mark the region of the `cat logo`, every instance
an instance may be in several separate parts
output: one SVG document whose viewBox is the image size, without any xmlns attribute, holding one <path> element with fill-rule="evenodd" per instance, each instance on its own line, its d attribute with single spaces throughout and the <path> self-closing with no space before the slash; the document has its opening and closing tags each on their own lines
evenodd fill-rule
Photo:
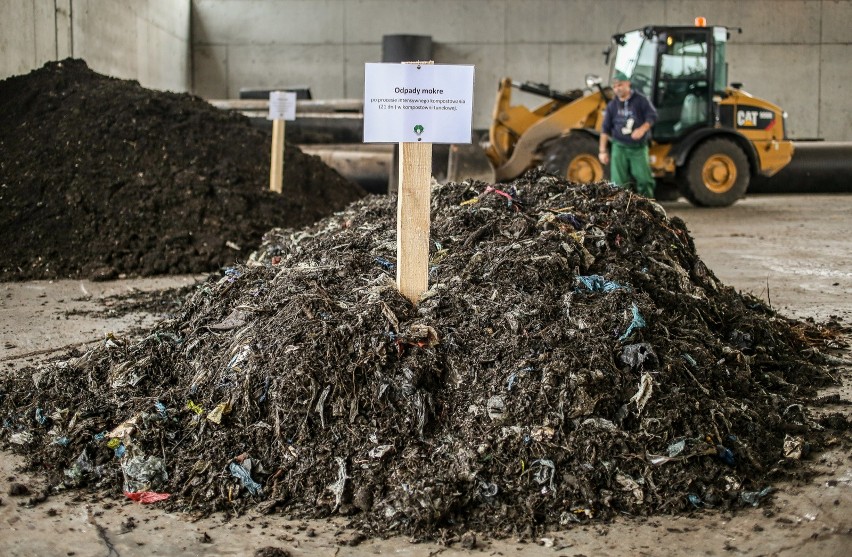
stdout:
<svg viewBox="0 0 852 557">
<path fill-rule="evenodd" d="M 741 127 L 755 127 L 757 123 L 758 115 L 758 111 L 746 110 L 737 110 L 737 125 Z"/>
</svg>

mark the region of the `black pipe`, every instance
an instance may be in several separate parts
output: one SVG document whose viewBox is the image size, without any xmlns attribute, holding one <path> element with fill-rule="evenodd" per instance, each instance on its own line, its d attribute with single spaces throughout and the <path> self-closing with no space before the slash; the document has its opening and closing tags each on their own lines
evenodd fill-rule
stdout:
<svg viewBox="0 0 852 557">
<path fill-rule="evenodd" d="M 426 61 L 433 60 L 433 44 L 431 35 L 409 35 L 402 34 L 398 35 L 384 35 L 382 38 L 382 63 L 397 63 L 409 61 Z"/>
<path fill-rule="evenodd" d="M 773 177 L 757 176 L 752 178 L 748 193 L 852 193 L 852 142 L 830 142 L 816 141 L 810 142 L 796 141 L 794 145 L 794 154 L 790 163 Z"/>
</svg>

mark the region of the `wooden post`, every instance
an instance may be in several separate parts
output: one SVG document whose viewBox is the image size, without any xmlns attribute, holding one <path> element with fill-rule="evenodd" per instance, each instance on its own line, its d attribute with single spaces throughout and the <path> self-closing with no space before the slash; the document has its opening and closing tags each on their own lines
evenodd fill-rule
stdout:
<svg viewBox="0 0 852 557">
<path fill-rule="evenodd" d="M 283 158 L 284 152 L 285 124 L 285 120 L 275 119 L 272 126 L 272 141 L 271 156 L 270 179 L 270 190 L 278 193 L 282 192 L 284 159 Z"/>
<path fill-rule="evenodd" d="M 432 150 L 432 143 L 400 143 L 397 227 L 397 286 L 400 292 L 416 305 L 420 297 L 428 288 L 430 225 Z"/>
</svg>

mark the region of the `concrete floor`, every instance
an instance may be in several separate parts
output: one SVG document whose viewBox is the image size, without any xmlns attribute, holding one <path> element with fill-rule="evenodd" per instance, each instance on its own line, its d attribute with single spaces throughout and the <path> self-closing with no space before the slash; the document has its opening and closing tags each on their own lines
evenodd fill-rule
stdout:
<svg viewBox="0 0 852 557">
<path fill-rule="evenodd" d="M 852 456 L 837 448 L 815 456 L 812 463 L 818 475 L 809 482 L 780 485 L 771 506 L 729 514 L 707 512 L 688 517 L 662 517 L 651 519 L 620 519 L 610 524 L 595 524 L 560 532 L 538 540 L 481 541 L 477 550 L 469 551 L 433 544 L 412 544 L 405 537 L 349 545 L 352 536 L 335 521 L 293 522 L 274 517 L 250 515 L 230 520 L 218 516 L 198 521 L 121 500 L 109 504 L 66 493 L 30 509 L 18 505 L 21 498 L 9 496 L 9 485 L 16 480 L 37 490 L 39 479 L 16 471 L 16 455 L 0 452 L 0 555 L 251 555 L 256 549 L 273 545 L 297 555 L 363 556 L 384 553 L 416 557 L 463 554 L 568 556 L 591 555 L 796 555 L 847 556 L 852 546 Z M 849 238 L 852 195 L 754 196 L 725 209 L 699 209 L 682 202 L 663 204 L 669 215 L 683 217 L 694 237 L 699 254 L 723 282 L 759 297 L 787 316 L 822 321 L 836 315 L 846 326 L 852 325 L 852 242 Z M 81 300 L 85 291 L 96 298 L 133 288 L 153 289 L 190 283 L 193 277 L 98 283 L 67 281 L 0 284 L 0 366 L 8 370 L 47 355 L 52 349 L 95 342 L 108 332 L 154 321 L 155 316 L 136 315 L 114 320 L 74 316 L 65 319 L 64 311 L 91 306 L 94 302 Z M 842 372 L 841 398 L 852 401 L 852 368 Z"/>
</svg>

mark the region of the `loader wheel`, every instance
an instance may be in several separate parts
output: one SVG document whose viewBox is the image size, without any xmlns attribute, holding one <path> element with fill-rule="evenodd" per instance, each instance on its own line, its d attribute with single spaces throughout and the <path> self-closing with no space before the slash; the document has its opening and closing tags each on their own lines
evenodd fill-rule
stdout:
<svg viewBox="0 0 852 557">
<path fill-rule="evenodd" d="M 554 140 L 545 147 L 543 155 L 543 165 L 546 171 L 577 183 L 591 183 L 601 181 L 605 178 L 604 168 L 598 159 L 598 143 L 596 139 L 584 134 L 573 133 Z"/>
<path fill-rule="evenodd" d="M 692 203 L 699 206 L 718 207 L 729 206 L 744 196 L 750 182 L 749 164 L 745 154 L 735 143 L 727 139 L 718 138 L 709 140 L 695 149 L 679 173 L 681 192 Z"/>
</svg>

